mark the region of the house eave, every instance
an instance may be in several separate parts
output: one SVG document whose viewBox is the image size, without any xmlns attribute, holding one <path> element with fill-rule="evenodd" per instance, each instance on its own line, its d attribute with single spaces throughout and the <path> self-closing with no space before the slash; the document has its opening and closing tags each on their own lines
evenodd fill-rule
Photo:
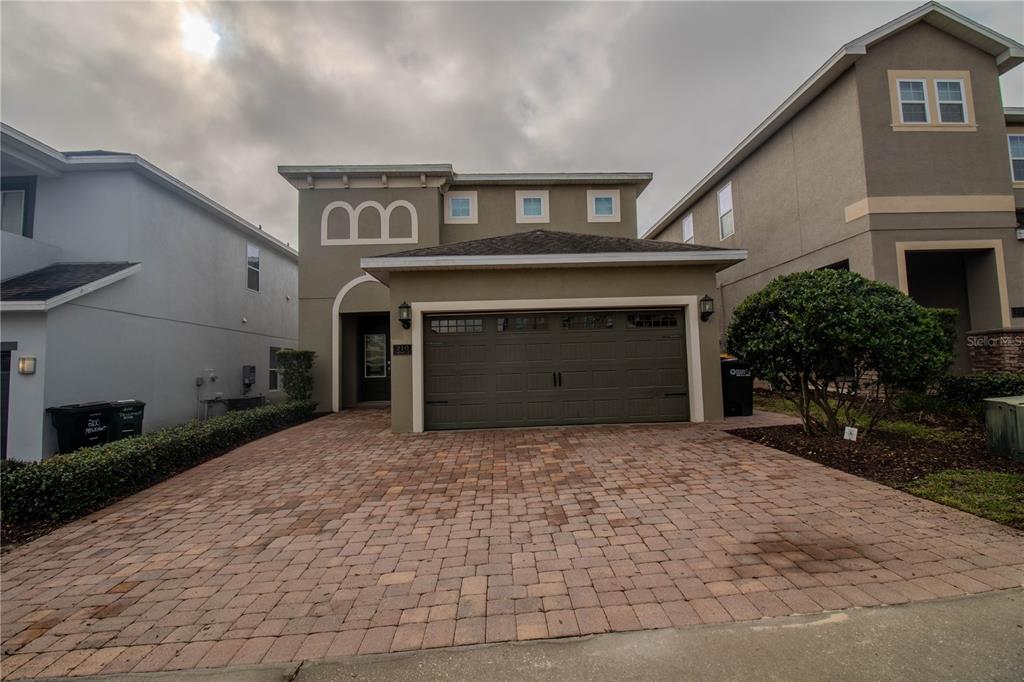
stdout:
<svg viewBox="0 0 1024 682">
<path fill-rule="evenodd" d="M 0 312 L 45 312 L 122 280 L 141 271 L 141 264 L 137 263 L 129 266 L 110 275 L 78 287 L 45 300 L 17 301 L 0 301 Z"/>
</svg>

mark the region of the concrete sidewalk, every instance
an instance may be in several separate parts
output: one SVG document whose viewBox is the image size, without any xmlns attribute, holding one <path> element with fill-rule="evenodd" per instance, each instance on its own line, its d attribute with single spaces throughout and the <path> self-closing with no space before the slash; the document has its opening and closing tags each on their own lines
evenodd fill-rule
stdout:
<svg viewBox="0 0 1024 682">
<path fill-rule="evenodd" d="M 914 603 L 902 606 L 847 610 L 814 616 L 783 617 L 746 623 L 601 635 L 591 637 L 441 649 L 272 666 L 86 678 L 114 682 L 141 682 L 145 680 L 186 680 L 196 682 L 291 682 L 465 680 L 471 679 L 556 681 L 585 680 L 751 680 L 1019 680 L 1024 678 L 1024 590 L 1016 589 L 957 599 Z"/>
</svg>

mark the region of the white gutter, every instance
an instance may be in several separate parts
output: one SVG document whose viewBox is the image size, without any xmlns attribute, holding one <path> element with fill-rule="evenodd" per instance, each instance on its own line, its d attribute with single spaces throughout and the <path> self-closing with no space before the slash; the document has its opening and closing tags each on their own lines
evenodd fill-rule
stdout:
<svg viewBox="0 0 1024 682">
<path fill-rule="evenodd" d="M 137 273 L 141 270 L 141 264 L 134 264 L 124 269 L 46 300 L 38 301 L 0 301 L 0 312 L 44 312 L 75 299 L 98 290 Z"/>
<path fill-rule="evenodd" d="M 747 250 L 694 251 L 564 254 L 508 255 L 486 256 L 369 257 L 360 259 L 360 267 L 382 281 L 387 281 L 387 272 L 441 269 L 531 268 L 560 266 L 573 267 L 582 267 L 598 265 L 613 266 L 646 266 L 664 264 L 692 264 L 696 265 L 735 264 L 747 258 Z"/>
</svg>

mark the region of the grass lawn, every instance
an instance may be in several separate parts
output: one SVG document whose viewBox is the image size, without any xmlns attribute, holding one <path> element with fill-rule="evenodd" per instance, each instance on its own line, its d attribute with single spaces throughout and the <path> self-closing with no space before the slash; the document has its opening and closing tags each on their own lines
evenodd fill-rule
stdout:
<svg viewBox="0 0 1024 682">
<path fill-rule="evenodd" d="M 926 476 L 906 488 L 907 492 L 1016 528 L 1024 530 L 1024 475 L 1019 474 L 971 470 L 950 470 Z"/>
</svg>

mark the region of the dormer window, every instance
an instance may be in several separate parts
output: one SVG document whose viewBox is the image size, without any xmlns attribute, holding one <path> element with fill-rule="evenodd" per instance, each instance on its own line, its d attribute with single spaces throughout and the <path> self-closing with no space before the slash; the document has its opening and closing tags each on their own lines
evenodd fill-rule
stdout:
<svg viewBox="0 0 1024 682">
<path fill-rule="evenodd" d="M 477 196 L 477 191 L 449 191 L 445 196 L 445 224 L 474 224 L 478 223 Z"/>
<path fill-rule="evenodd" d="M 548 201 L 549 193 L 546 189 L 536 191 L 516 191 L 516 223 L 546 223 L 550 222 Z"/>
<path fill-rule="evenodd" d="M 588 214 L 588 222 L 620 222 L 620 192 L 617 188 L 613 190 L 587 190 Z"/>
</svg>

